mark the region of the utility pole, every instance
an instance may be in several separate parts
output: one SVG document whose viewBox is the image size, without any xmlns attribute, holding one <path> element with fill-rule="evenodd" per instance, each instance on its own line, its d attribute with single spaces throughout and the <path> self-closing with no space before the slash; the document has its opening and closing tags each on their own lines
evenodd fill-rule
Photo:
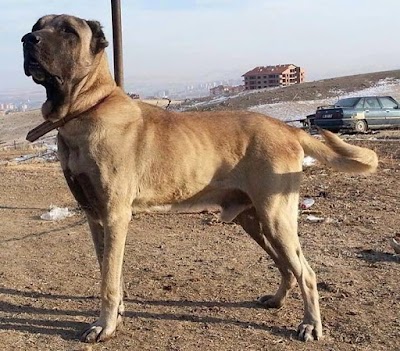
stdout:
<svg viewBox="0 0 400 351">
<path fill-rule="evenodd" d="M 114 65 L 114 77 L 117 85 L 123 89 L 124 88 L 123 65 L 122 35 L 121 12 L 121 0 L 111 0 L 112 17 L 113 33 L 113 43 Z"/>
</svg>

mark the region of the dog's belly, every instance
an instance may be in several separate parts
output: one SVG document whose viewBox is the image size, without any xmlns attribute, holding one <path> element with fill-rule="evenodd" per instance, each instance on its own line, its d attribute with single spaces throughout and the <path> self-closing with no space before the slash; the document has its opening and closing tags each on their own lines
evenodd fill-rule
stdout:
<svg viewBox="0 0 400 351">
<path fill-rule="evenodd" d="M 202 203 L 204 204 L 167 204 L 161 205 L 139 206 L 132 206 L 132 213 L 142 213 L 144 212 L 149 213 L 165 213 L 169 212 L 174 213 L 198 213 L 204 211 L 221 211 L 221 205 Z"/>
<path fill-rule="evenodd" d="M 143 202 L 134 202 L 132 205 L 132 213 L 169 213 L 198 213 L 204 211 L 220 212 L 220 219 L 225 222 L 230 222 L 241 212 L 251 207 L 251 202 L 248 196 L 242 191 L 234 189 L 225 189 L 216 191 L 194 196 L 194 197 L 184 201 L 172 203 L 154 204 L 147 204 Z"/>
</svg>

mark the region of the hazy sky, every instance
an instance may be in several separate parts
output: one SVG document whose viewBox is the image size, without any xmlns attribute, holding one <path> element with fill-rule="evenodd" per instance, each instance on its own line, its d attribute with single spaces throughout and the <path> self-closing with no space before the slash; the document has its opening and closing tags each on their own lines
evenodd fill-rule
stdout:
<svg viewBox="0 0 400 351">
<path fill-rule="evenodd" d="M 147 82 L 152 84 L 168 82 L 197 81 L 207 81 L 224 77 L 236 78 L 255 66 L 292 63 L 306 68 L 306 80 L 311 80 L 348 74 L 400 68 L 400 0 L 184 0 L 121 0 L 123 32 L 125 76 L 126 85 Z M 0 53 L 0 92 L 35 89 L 34 83 L 23 74 L 23 63 L 21 38 L 42 15 L 67 13 L 90 19 L 99 20 L 103 25 L 107 37 L 112 43 L 110 0 L 1 0 L 0 29 L 1 38 Z M 112 57 L 112 48 L 108 47 L 108 55 Z"/>
</svg>

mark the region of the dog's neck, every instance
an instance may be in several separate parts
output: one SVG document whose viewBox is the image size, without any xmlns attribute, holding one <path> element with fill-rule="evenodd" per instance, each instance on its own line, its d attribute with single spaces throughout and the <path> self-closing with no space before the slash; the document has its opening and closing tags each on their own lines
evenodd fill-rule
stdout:
<svg viewBox="0 0 400 351">
<path fill-rule="evenodd" d="M 98 69 L 95 69 L 74 86 L 62 105 L 54 107 L 52 102 L 48 100 L 42 105 L 42 114 L 46 121 L 30 131 L 29 132 L 26 139 L 32 142 L 51 131 L 64 125 L 69 121 L 81 115 L 92 108 L 112 94 L 117 88 L 109 70 L 106 54 L 104 52 L 98 56 L 98 60 L 94 63 Z"/>
<path fill-rule="evenodd" d="M 109 96 L 116 87 L 116 83 L 112 77 L 109 68 L 106 54 L 104 51 L 97 56 L 93 64 L 98 69 L 93 69 L 90 73 L 73 86 L 68 92 L 67 90 L 63 103 L 57 106 L 54 106 L 54 102 L 50 100 L 46 100 L 42 107 L 42 112 L 44 119 L 54 122 L 64 119 L 70 119 L 81 114 L 94 106 L 100 101 Z"/>
</svg>

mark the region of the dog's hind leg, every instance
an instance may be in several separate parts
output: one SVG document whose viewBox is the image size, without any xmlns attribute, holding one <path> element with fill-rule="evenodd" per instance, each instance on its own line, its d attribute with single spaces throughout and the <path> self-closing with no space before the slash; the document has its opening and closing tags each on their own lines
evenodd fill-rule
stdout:
<svg viewBox="0 0 400 351">
<path fill-rule="evenodd" d="M 283 267 L 294 274 L 302 293 L 304 304 L 304 318 L 298 329 L 299 339 L 306 341 L 318 339 L 322 336 L 322 327 L 320 315 L 316 277 L 314 272 L 309 265 L 303 255 L 300 245 L 297 230 L 298 193 L 292 191 L 295 189 L 287 189 L 285 193 L 271 194 L 262 198 L 266 199 L 263 204 L 257 207 L 257 212 L 261 221 L 264 235 L 276 256 L 278 261 L 281 266 L 281 272 L 283 271 Z"/>
<path fill-rule="evenodd" d="M 257 302 L 268 308 L 279 308 L 283 306 L 289 291 L 296 285 L 296 280 L 292 272 L 285 267 L 285 265 L 280 262 L 280 259 L 276 252 L 267 240 L 264 234 L 262 226 L 254 207 L 242 212 L 235 218 L 234 222 L 240 225 L 269 255 L 273 259 L 281 274 L 281 280 L 280 285 L 275 295 L 266 295 L 259 298 Z"/>
</svg>

